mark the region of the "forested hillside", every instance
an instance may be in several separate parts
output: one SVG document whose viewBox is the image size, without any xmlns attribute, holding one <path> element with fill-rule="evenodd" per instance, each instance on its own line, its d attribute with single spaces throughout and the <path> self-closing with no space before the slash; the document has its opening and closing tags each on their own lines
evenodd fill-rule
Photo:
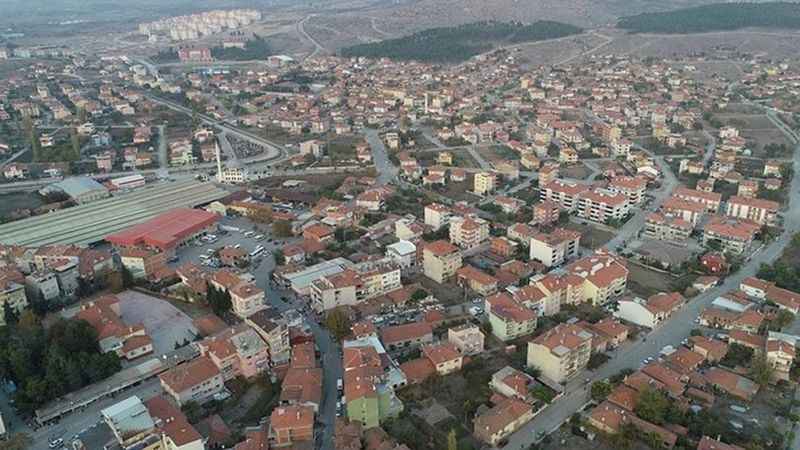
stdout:
<svg viewBox="0 0 800 450">
<path fill-rule="evenodd" d="M 777 2 L 767 3 L 723 3 L 683 9 L 667 12 L 641 14 L 621 18 L 618 23 L 618 27 L 635 33 L 690 33 L 733 30 L 750 27 L 796 29 L 800 28 L 800 3 Z"/>
<path fill-rule="evenodd" d="M 530 24 L 482 21 L 459 26 L 428 29 L 405 37 L 349 47 L 342 50 L 342 55 L 346 57 L 387 57 L 400 60 L 416 60 L 428 62 L 459 62 L 502 45 L 538 41 L 563 37 L 581 33 L 582 29 L 573 25 L 549 21 L 540 21 Z"/>
</svg>

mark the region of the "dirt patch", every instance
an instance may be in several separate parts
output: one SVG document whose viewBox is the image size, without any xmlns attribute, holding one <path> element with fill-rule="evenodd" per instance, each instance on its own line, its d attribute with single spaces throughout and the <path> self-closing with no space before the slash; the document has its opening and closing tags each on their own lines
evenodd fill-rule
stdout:
<svg viewBox="0 0 800 450">
<path fill-rule="evenodd" d="M 592 173 L 591 169 L 589 169 L 584 163 L 572 164 L 574 165 L 565 166 L 560 169 L 560 173 L 564 178 L 568 178 L 582 180 L 588 178 Z"/>
<path fill-rule="evenodd" d="M 645 298 L 660 292 L 671 292 L 672 279 L 669 275 L 652 270 L 630 262 L 628 265 L 629 274 L 627 286 L 630 291 L 636 295 Z"/>
<path fill-rule="evenodd" d="M 594 250 L 604 245 L 614 237 L 614 233 L 594 227 L 593 226 L 570 222 L 564 226 L 565 228 L 581 232 L 581 237 L 580 246 Z"/>
</svg>

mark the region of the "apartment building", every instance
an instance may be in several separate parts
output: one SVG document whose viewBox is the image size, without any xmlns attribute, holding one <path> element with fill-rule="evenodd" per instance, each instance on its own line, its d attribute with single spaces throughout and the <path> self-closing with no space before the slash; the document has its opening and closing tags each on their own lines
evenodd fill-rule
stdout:
<svg viewBox="0 0 800 450">
<path fill-rule="evenodd" d="M 429 278 L 441 284 L 456 275 L 456 271 L 462 266 L 462 261 L 461 254 L 458 248 L 449 242 L 443 240 L 439 240 L 425 245 L 423 252 L 423 272 Z"/>
<path fill-rule="evenodd" d="M 652 239 L 677 242 L 683 242 L 689 237 L 693 229 L 692 224 L 684 219 L 677 217 L 669 217 L 659 213 L 651 213 L 646 217 L 644 232 L 645 236 Z"/>
<path fill-rule="evenodd" d="M 549 183 L 540 185 L 540 197 L 542 201 L 549 201 L 559 205 L 559 207 L 567 211 L 572 212 L 578 209 L 579 205 L 579 194 L 589 190 L 588 186 L 576 183 L 559 180 L 555 180 Z"/>
<path fill-rule="evenodd" d="M 470 323 L 468 323 L 448 329 L 447 341 L 456 347 L 459 353 L 469 356 L 479 354 L 484 351 L 484 346 L 485 336 L 478 326 Z"/>
<path fill-rule="evenodd" d="M 314 423 L 315 413 L 312 407 L 298 406 L 281 406 L 274 408 L 270 416 L 269 427 L 269 439 L 273 447 L 279 448 L 299 443 L 314 441 Z"/>
<path fill-rule="evenodd" d="M 577 325 L 562 323 L 528 343 L 527 358 L 527 366 L 538 368 L 544 376 L 558 383 L 565 382 L 587 366 L 591 354 L 592 344 L 592 334 Z"/>
<path fill-rule="evenodd" d="M 534 417 L 531 405 L 520 400 L 514 399 L 508 399 L 496 405 L 490 409 L 477 416 L 474 420 L 474 428 L 473 433 L 476 438 L 492 446 L 496 446 L 505 438 L 520 428 Z"/>
<path fill-rule="evenodd" d="M 624 195 L 627 197 L 629 205 L 638 205 L 644 200 L 647 186 L 647 181 L 642 177 L 637 177 L 624 176 L 620 177 L 615 177 L 610 180 L 607 189 L 612 192 Z"/>
<path fill-rule="evenodd" d="M 225 382 L 240 376 L 249 379 L 256 377 L 268 369 L 270 364 L 270 350 L 255 329 L 246 324 L 239 324 L 207 338 L 197 344 L 202 355 L 209 357 L 215 364 L 219 370 Z"/>
<path fill-rule="evenodd" d="M 685 303 L 685 299 L 678 293 L 660 293 L 652 296 L 645 300 L 637 297 L 623 299 L 618 302 L 618 309 L 614 313 L 614 317 L 625 320 L 636 325 L 653 329 L 666 320 Z"/>
<path fill-rule="evenodd" d="M 595 305 L 601 305 L 621 296 L 625 291 L 627 280 L 628 270 L 620 258 L 606 251 L 596 251 L 595 253 L 574 262 L 566 266 L 567 273 L 578 282 L 581 288 L 578 298 L 583 302 L 589 302 Z"/>
<path fill-rule="evenodd" d="M 557 222 L 560 214 L 560 209 L 558 204 L 552 201 L 544 200 L 532 206 L 533 212 L 533 216 L 531 224 L 534 225 L 546 226 Z"/>
<path fill-rule="evenodd" d="M 209 357 L 201 356 L 189 362 L 173 367 L 159 376 L 161 385 L 165 392 L 171 396 L 180 407 L 191 401 L 201 404 L 209 400 L 216 394 L 221 393 L 224 389 L 223 378 L 218 368 Z"/>
<path fill-rule="evenodd" d="M 703 204 L 707 212 L 712 213 L 716 213 L 719 209 L 721 204 L 722 196 L 721 194 L 713 192 L 708 192 L 691 189 L 683 187 L 678 187 L 673 192 L 672 196 L 688 201 Z"/>
<path fill-rule="evenodd" d="M 476 216 L 469 216 L 463 217 L 457 216 L 451 218 L 449 224 L 449 232 L 450 242 L 464 249 L 469 249 L 474 248 L 484 243 L 489 238 L 489 222 Z"/>
<path fill-rule="evenodd" d="M 289 361 L 291 348 L 290 347 L 289 328 L 286 321 L 274 310 L 268 308 L 260 311 L 246 318 L 245 322 L 256 331 L 267 346 L 270 367 Z"/>
<path fill-rule="evenodd" d="M 774 225 L 777 217 L 777 213 L 780 207 L 779 203 L 772 201 L 741 196 L 733 196 L 728 199 L 726 209 L 726 215 L 732 217 L 739 219 L 749 220 L 762 225 Z"/>
<path fill-rule="evenodd" d="M 452 211 L 448 207 L 438 203 L 431 203 L 433 204 L 426 205 L 424 209 L 424 223 L 435 231 L 449 224 L 450 217 L 452 216 Z"/>
<path fill-rule="evenodd" d="M 568 260 L 579 255 L 579 247 L 581 235 L 579 232 L 562 228 L 558 228 L 549 233 L 538 233 L 530 240 L 529 255 L 531 260 L 539 261 L 547 267 L 559 266 Z"/>
<path fill-rule="evenodd" d="M 312 282 L 309 291 L 312 308 L 318 312 L 326 311 L 341 306 L 353 306 L 391 291 L 402 287 L 400 266 L 387 259 L 383 259 L 379 261 L 366 262 L 332 275 L 324 276 Z"/>
<path fill-rule="evenodd" d="M 233 312 L 238 316 L 242 318 L 249 316 L 266 307 L 264 300 L 264 291 L 251 282 L 228 270 L 220 270 L 213 273 L 209 280 L 210 284 L 216 288 L 229 293 L 231 297 L 232 307 Z"/>
<path fill-rule="evenodd" d="M 664 201 L 661 206 L 661 209 L 666 217 L 671 217 L 680 219 L 690 223 L 692 227 L 696 226 L 706 212 L 706 206 L 701 203 L 690 201 L 673 196 Z"/>
<path fill-rule="evenodd" d="M 535 330 L 537 323 L 537 317 L 535 312 L 525 307 L 518 303 L 510 296 L 506 293 L 502 292 L 489 297 L 485 301 L 485 310 L 492 328 L 492 334 L 502 341 L 508 341 L 525 336 L 530 335 Z"/>
<path fill-rule="evenodd" d="M 497 174 L 490 172 L 479 172 L 474 175 L 473 190 L 476 194 L 480 195 L 484 195 L 488 194 L 492 192 L 496 189 L 497 185 Z"/>
<path fill-rule="evenodd" d="M 604 189 L 596 189 L 582 192 L 577 195 L 578 205 L 576 212 L 579 217 L 596 222 L 602 223 L 606 223 L 611 220 L 622 220 L 629 212 L 629 205 L 627 196 Z"/>
<path fill-rule="evenodd" d="M 728 217 L 726 218 L 715 216 L 704 226 L 703 241 L 703 246 L 708 246 L 715 242 L 719 245 L 722 251 L 740 255 L 750 248 L 751 244 L 761 227 L 753 222 L 735 219 Z"/>
<path fill-rule="evenodd" d="M 490 295 L 496 292 L 498 288 L 498 279 L 470 265 L 466 265 L 457 270 L 457 283 L 468 288 L 479 295 L 485 296 Z"/>
</svg>

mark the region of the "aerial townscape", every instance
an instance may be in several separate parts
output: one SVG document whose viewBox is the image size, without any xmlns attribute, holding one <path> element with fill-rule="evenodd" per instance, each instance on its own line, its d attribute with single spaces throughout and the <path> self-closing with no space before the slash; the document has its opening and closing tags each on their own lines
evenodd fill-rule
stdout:
<svg viewBox="0 0 800 450">
<path fill-rule="evenodd" d="M 54 0 L 41 4 L 4 0 L 0 17 L 0 450 L 557 450 L 800 450 L 800 181 L 800 2 L 505 0 L 136 0 Z"/>
</svg>

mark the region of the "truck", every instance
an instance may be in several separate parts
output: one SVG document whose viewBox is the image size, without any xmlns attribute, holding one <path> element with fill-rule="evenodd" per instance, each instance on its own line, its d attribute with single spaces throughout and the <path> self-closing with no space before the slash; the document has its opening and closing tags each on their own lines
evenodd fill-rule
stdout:
<svg viewBox="0 0 800 450">
<path fill-rule="evenodd" d="M 226 225 L 220 225 L 219 228 L 225 231 L 230 232 L 239 232 L 241 231 L 240 228 L 232 226 Z"/>
</svg>

